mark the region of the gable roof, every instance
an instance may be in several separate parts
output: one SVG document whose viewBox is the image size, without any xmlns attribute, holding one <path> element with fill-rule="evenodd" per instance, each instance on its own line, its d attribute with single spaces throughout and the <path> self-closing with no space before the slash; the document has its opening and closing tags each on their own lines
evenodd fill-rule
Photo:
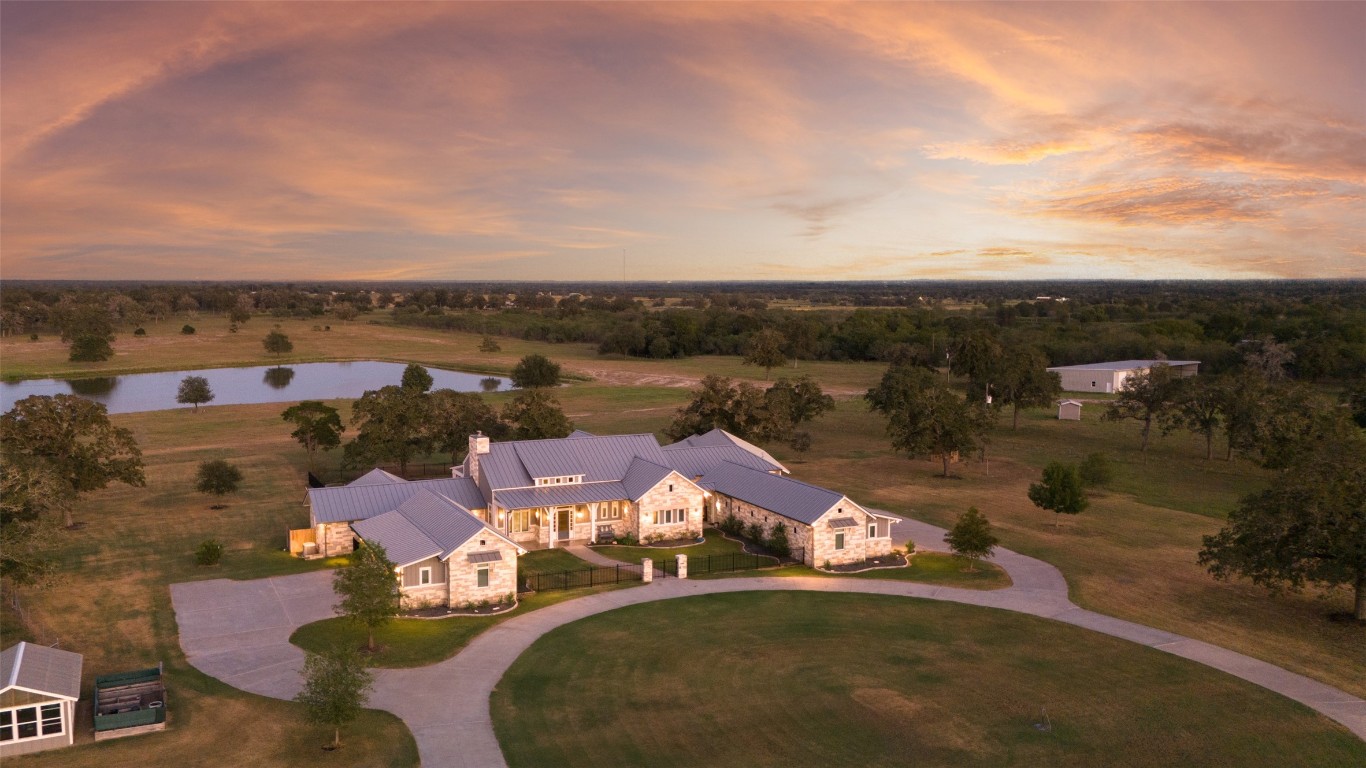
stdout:
<svg viewBox="0 0 1366 768">
<path fill-rule="evenodd" d="M 785 473 L 790 471 L 765 450 L 722 429 L 716 428 L 704 434 L 691 436 L 666 447 L 666 450 L 678 447 L 700 448 L 737 447 L 755 456 Z"/>
<path fill-rule="evenodd" d="M 846 498 L 843 494 L 786 477 L 767 473 L 726 461 L 700 480 L 702 487 L 746 502 L 805 524 L 810 525 Z M 862 510 L 859 506 L 850 501 L 849 506 Z"/>
<path fill-rule="evenodd" d="M 446 559 L 458 548 L 483 531 L 505 538 L 458 504 L 445 497 L 427 490 L 420 490 L 394 510 L 354 524 L 352 529 L 364 539 L 384 546 L 389 559 L 398 565 L 404 566 L 435 556 Z"/>
<path fill-rule="evenodd" d="M 674 473 L 673 469 L 647 460 L 636 458 L 630 464 L 621 482 L 629 499 L 633 501 L 637 501 L 668 476 Z"/>
<path fill-rule="evenodd" d="M 413 481 L 404 481 L 308 489 L 308 498 L 314 523 L 347 522 L 367 519 L 395 509 L 420 491 L 431 491 L 444 496 L 467 509 L 482 509 L 487 506 L 483 496 L 473 479 L 461 477 Z"/>
<path fill-rule="evenodd" d="M 690 446 L 682 443 L 663 447 L 663 451 L 668 465 L 685 477 L 694 478 L 704 475 L 726 462 L 737 464 L 761 471 L 785 471 L 781 464 L 767 461 L 759 456 L 736 445 Z"/>
<path fill-rule="evenodd" d="M 357 478 L 346 484 L 346 487 L 372 485 L 379 485 L 408 482 L 405 479 L 376 467 L 367 473 Z"/>
<path fill-rule="evenodd" d="M 537 507 L 550 507 L 627 499 L 627 491 L 621 482 L 600 482 L 594 483 L 554 485 L 498 491 L 495 498 L 497 505 L 507 509 L 521 509 Z"/>
<path fill-rule="evenodd" d="M 570 439 L 588 437 L 593 437 L 597 436 L 593 434 L 580 429 L 576 429 L 566 437 Z"/>
<path fill-rule="evenodd" d="M 1170 366 L 1198 365 L 1201 361 L 1187 360 L 1158 360 L 1150 359 L 1146 360 L 1133 359 L 1119 361 L 1101 362 L 1089 364 L 1048 367 L 1047 371 L 1064 371 L 1069 370 L 1082 371 L 1086 370 L 1109 371 L 1117 371 L 1150 368 L 1160 364 Z"/>
<path fill-rule="evenodd" d="M 20 642 L 0 653 L 0 690 L 16 688 L 73 700 L 79 699 L 83 656 L 77 653 L 24 642 Z"/>
<path fill-rule="evenodd" d="M 492 490 L 529 487 L 534 485 L 535 478 L 567 476 L 582 476 L 585 483 L 619 481 L 624 477 L 631 462 L 638 457 L 663 465 L 667 463 L 656 439 L 650 434 L 595 436 L 585 434 L 571 439 L 555 439 L 494 443 L 490 445 L 490 452 L 479 457 L 480 474 Z"/>
</svg>

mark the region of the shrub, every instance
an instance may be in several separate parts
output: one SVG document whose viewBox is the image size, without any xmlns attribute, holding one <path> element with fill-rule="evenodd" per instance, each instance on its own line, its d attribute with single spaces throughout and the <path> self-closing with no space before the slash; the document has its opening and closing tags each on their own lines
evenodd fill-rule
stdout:
<svg viewBox="0 0 1366 768">
<path fill-rule="evenodd" d="M 231 323 L 229 327 L 229 333 L 238 333 L 238 327 L 236 323 Z"/>
<path fill-rule="evenodd" d="M 755 543 L 763 544 L 765 538 L 764 534 L 765 532 L 763 526 L 757 522 L 753 522 L 745 530 L 745 536 Z"/>
<path fill-rule="evenodd" d="M 186 335 L 192 335 L 196 333 L 196 329 L 192 325 L 186 324 L 181 328 L 181 334 Z"/>
<path fill-rule="evenodd" d="M 1103 453 L 1096 452 L 1088 455 L 1079 466 L 1078 470 L 1084 486 L 1089 487 L 1104 486 L 1113 480 L 1114 471 L 1111 462 Z"/>
<path fill-rule="evenodd" d="M 133 335 L 138 336 L 146 336 L 147 334 L 146 329 L 139 327 L 134 330 Z M 36 334 L 35 337 L 36 340 Z"/>
<path fill-rule="evenodd" d="M 36 333 L 31 333 L 29 339 L 32 343 L 33 342 L 39 341 L 39 335 Z"/>
<path fill-rule="evenodd" d="M 731 511 L 727 516 L 718 526 L 723 532 L 731 536 L 738 536 L 742 535 L 744 528 L 743 522 Z"/>
<path fill-rule="evenodd" d="M 619 545 L 626 546 L 638 546 L 639 542 L 635 535 L 629 533 L 625 533 L 618 537 L 616 541 Z"/>
<path fill-rule="evenodd" d="M 477 603 L 477 607 L 481 610 L 487 609 L 491 602 L 487 599 L 482 599 Z"/>
<path fill-rule="evenodd" d="M 205 539 L 199 546 L 196 552 L 196 562 L 201 566 L 213 566 L 219 564 L 224 550 L 224 545 L 220 542 L 214 539 Z"/>
<path fill-rule="evenodd" d="M 70 348 L 69 361 L 76 362 L 97 362 L 107 360 L 113 356 L 113 350 L 106 338 L 96 335 L 82 335 L 73 339 Z"/>
<path fill-rule="evenodd" d="M 512 605 L 515 601 L 515 593 L 510 592 L 503 595 L 501 602 L 506 605 Z"/>
<path fill-rule="evenodd" d="M 765 544 L 773 554 L 779 557 L 787 557 L 790 553 L 790 547 L 785 526 L 780 522 L 774 524 L 771 532 Z"/>
</svg>

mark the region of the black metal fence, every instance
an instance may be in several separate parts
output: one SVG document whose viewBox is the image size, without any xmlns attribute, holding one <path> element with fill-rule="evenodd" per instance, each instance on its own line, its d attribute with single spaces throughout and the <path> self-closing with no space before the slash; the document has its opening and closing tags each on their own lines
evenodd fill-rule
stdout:
<svg viewBox="0 0 1366 768">
<path fill-rule="evenodd" d="M 788 558 L 781 559 L 775 556 L 745 553 L 730 553 L 688 558 L 688 574 L 693 575 L 751 570 L 774 567 L 787 562 L 804 562 L 804 548 L 792 548 Z M 675 572 L 671 575 L 676 575 L 676 563 L 670 563 L 675 566 Z"/>
<path fill-rule="evenodd" d="M 571 589 L 642 580 L 642 566 L 638 564 L 623 563 L 615 566 L 589 567 L 577 569 L 526 574 L 522 575 L 518 582 L 519 592 L 533 592 Z"/>
</svg>

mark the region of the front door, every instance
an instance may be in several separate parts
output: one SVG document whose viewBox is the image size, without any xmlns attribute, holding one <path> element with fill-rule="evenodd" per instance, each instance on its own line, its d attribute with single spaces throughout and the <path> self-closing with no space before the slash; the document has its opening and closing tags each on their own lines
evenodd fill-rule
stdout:
<svg viewBox="0 0 1366 768">
<path fill-rule="evenodd" d="M 562 540 L 566 540 L 570 538 L 571 528 L 571 510 L 568 508 L 561 508 L 557 510 L 557 524 L 558 538 Z"/>
</svg>

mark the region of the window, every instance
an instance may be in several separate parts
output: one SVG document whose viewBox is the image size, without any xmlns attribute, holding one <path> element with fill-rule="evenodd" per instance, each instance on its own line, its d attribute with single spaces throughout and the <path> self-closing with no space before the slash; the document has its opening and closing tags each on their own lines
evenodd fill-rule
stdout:
<svg viewBox="0 0 1366 768">
<path fill-rule="evenodd" d="M 600 519 L 620 519 L 622 514 L 622 506 L 625 502 L 617 501 L 605 502 L 600 506 L 598 515 Z"/>
<path fill-rule="evenodd" d="M 876 523 L 870 523 L 868 527 L 868 538 L 876 538 L 877 534 L 876 532 L 877 528 Z"/>
<path fill-rule="evenodd" d="M 835 533 L 835 550 L 843 550 L 845 547 L 845 535 L 843 532 Z"/>
<path fill-rule="evenodd" d="M 477 587 L 483 588 L 489 586 L 489 567 L 481 567 L 477 569 Z"/>
<path fill-rule="evenodd" d="M 657 524 L 685 523 L 687 519 L 687 509 L 670 509 L 668 510 L 661 510 L 655 513 L 655 520 Z"/>
<path fill-rule="evenodd" d="M 669 484 L 668 486 L 668 490 L 671 494 L 672 493 L 674 489 L 674 485 L 673 484 Z"/>
<path fill-rule="evenodd" d="M 61 703 L 51 703 L 38 706 L 31 706 L 8 710 L 0 711 L 0 742 L 21 740 L 64 733 Z"/>
<path fill-rule="evenodd" d="M 531 515 L 530 509 L 519 509 L 511 512 L 510 517 L 510 530 L 515 533 L 530 531 Z"/>
<path fill-rule="evenodd" d="M 432 583 L 432 569 L 429 567 L 424 567 L 419 569 L 418 576 L 418 585 L 427 585 Z"/>
</svg>

